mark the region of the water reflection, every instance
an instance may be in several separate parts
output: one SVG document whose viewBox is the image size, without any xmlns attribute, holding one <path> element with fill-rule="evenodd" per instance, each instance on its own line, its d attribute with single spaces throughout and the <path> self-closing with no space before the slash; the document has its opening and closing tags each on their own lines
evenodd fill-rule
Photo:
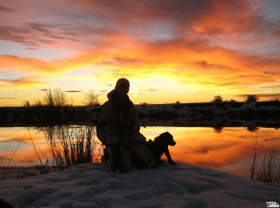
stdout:
<svg viewBox="0 0 280 208">
<path fill-rule="evenodd" d="M 38 161 L 38 157 L 35 152 L 32 144 L 32 140 L 38 151 L 39 156 L 44 160 L 50 157 L 50 153 L 47 147 L 45 138 L 42 132 L 33 128 L 19 127 L 11 127 L 9 128 L 0 128 L 0 165 L 4 166 L 11 162 L 10 166 L 32 165 Z M 10 161 L 11 157 L 13 159 Z"/>
<path fill-rule="evenodd" d="M 189 164 L 210 168 L 248 177 L 250 176 L 250 165 L 253 160 L 255 144 L 255 138 L 258 140 L 257 146 L 258 152 L 257 161 L 262 158 L 266 151 L 268 151 L 278 142 L 280 142 L 279 130 L 272 128 L 261 128 L 248 131 L 247 127 L 224 127 L 219 133 L 211 127 L 179 127 L 158 126 L 154 127 L 141 127 L 141 131 L 147 138 L 152 140 L 162 132 L 168 131 L 173 135 L 177 145 L 169 148 L 173 159 L 174 160 L 185 162 Z M 14 127 L 12 128 L 0 128 L 0 164 L 7 164 L 19 144 L 19 147 L 14 155 L 12 165 L 29 165 L 39 161 L 32 144 L 32 139 L 39 155 L 42 160 L 52 157 L 46 144 L 46 140 L 42 132 L 35 129 L 29 129 L 21 127 Z"/>
<path fill-rule="evenodd" d="M 254 154 L 255 140 L 256 136 L 258 140 L 258 159 L 262 158 L 266 150 L 270 150 L 278 142 L 280 142 L 279 131 L 272 128 L 261 128 L 255 132 L 251 132 L 247 130 L 247 127 L 229 128 L 223 128 L 223 131 L 219 134 L 215 133 L 212 128 L 198 127 L 147 127 L 140 130 L 148 139 L 152 139 L 160 133 L 166 131 L 168 131 L 172 133 L 177 143 L 176 146 L 169 148 L 173 159 L 185 162 L 194 165 L 206 167 L 241 175 L 248 177 L 250 174 L 250 165 L 252 162 Z"/>
</svg>

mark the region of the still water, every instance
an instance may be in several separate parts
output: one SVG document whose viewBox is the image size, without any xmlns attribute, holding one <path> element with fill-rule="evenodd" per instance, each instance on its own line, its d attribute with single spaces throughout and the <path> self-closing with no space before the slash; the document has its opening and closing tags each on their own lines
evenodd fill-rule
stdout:
<svg viewBox="0 0 280 208">
<path fill-rule="evenodd" d="M 257 164 L 260 164 L 265 153 L 270 154 L 271 149 L 275 147 L 280 141 L 280 130 L 273 128 L 261 128 L 255 132 L 248 131 L 246 127 L 239 127 L 235 128 L 229 127 L 224 127 L 222 133 L 215 133 L 214 128 L 204 127 L 153 127 L 150 126 L 146 127 L 141 127 L 141 133 L 148 139 L 153 139 L 161 133 L 168 131 L 172 134 L 177 144 L 173 147 L 169 147 L 170 152 L 173 160 L 181 161 L 192 165 L 205 167 L 227 172 L 247 177 L 250 177 L 250 164 L 252 164 L 255 151 L 255 145 L 257 145 Z M 29 165 L 38 164 L 38 155 L 43 162 L 52 156 L 46 144 L 46 140 L 43 134 L 39 131 L 33 128 L 19 127 L 2 127 L 0 130 L 0 166 L 6 166 L 10 161 L 10 166 Z M 280 161 L 278 156 L 277 165 L 279 165 Z"/>
</svg>

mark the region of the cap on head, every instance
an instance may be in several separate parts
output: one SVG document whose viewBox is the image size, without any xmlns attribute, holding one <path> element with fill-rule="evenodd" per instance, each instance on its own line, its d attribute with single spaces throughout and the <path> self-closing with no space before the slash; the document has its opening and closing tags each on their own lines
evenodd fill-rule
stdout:
<svg viewBox="0 0 280 208">
<path fill-rule="evenodd" d="M 116 82 L 116 87 L 120 86 L 122 84 L 127 84 L 129 87 L 130 85 L 129 81 L 125 78 L 121 78 L 117 80 L 119 81 Z"/>
</svg>

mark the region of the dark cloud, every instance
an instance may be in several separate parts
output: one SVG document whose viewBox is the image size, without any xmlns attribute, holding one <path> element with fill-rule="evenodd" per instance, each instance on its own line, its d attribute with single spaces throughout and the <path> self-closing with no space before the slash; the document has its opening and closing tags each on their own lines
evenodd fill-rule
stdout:
<svg viewBox="0 0 280 208">
<path fill-rule="evenodd" d="M 138 33 L 150 40 L 145 41 L 153 41 L 153 32 L 157 37 L 166 32 L 171 33 L 171 40 L 188 36 L 192 37 L 196 32 L 198 37 L 202 36 L 206 40 L 211 40 L 213 35 L 225 34 L 231 36 L 232 33 L 249 33 L 253 32 L 258 36 L 267 32 L 280 31 L 280 24 L 278 27 L 276 22 L 266 21 L 263 17 L 251 12 L 251 6 L 247 0 L 242 1 L 230 0 L 219 2 L 215 0 L 153 0 L 127 1 L 129 0 L 110 1 L 110 4 L 106 1 L 93 0 L 67 0 L 78 5 L 75 10 L 75 14 L 79 15 L 86 20 L 93 20 L 84 25 L 52 24 L 34 22 L 18 27 L 4 25 L 0 26 L 0 39 L 4 40 L 17 42 L 29 46 L 38 46 L 41 44 L 51 44 L 61 40 L 76 41 L 86 35 L 99 36 L 103 36 L 105 41 L 107 35 L 116 37 L 121 34 L 135 38 L 139 38 Z M 68 19 L 77 17 L 73 14 L 69 15 L 69 11 L 63 10 L 59 15 L 65 14 Z M 124 61 L 116 59 L 116 63 Z M 126 61 L 140 61 L 131 59 Z M 100 42 L 96 42 L 92 44 L 97 44 Z"/>
<path fill-rule="evenodd" d="M 279 93 L 271 94 L 260 94 L 254 93 L 256 94 L 252 93 L 251 94 L 240 94 L 236 96 L 238 97 L 247 98 L 248 96 L 249 95 L 256 95 L 260 97 L 260 99 L 263 98 L 269 98 L 271 99 L 276 98 L 280 98 L 280 94 Z"/>
<path fill-rule="evenodd" d="M 280 94 L 278 93 L 274 94 L 258 94 L 259 97 L 272 98 L 280 98 Z"/>
<path fill-rule="evenodd" d="M 82 91 L 74 90 L 70 90 L 68 91 L 63 91 L 66 92 L 73 93 L 84 92 Z"/>
<path fill-rule="evenodd" d="M 84 91 L 73 90 L 70 90 L 66 91 L 62 91 L 64 92 L 73 93 L 77 93 L 82 92 Z M 47 91 L 51 89 L 49 89 L 38 89 L 41 91 Z"/>
<path fill-rule="evenodd" d="M 2 81 L 4 83 L 16 86 L 23 86 L 28 87 L 36 85 L 45 84 L 46 84 L 45 82 L 37 81 L 37 78 L 35 77 L 23 77 L 23 78 L 11 80 L 5 79 L 0 79 L 0 81 Z"/>
<path fill-rule="evenodd" d="M 0 25 L 0 39 L 7 41 L 17 42 L 27 46 L 31 46 L 31 48 L 36 47 L 37 47 L 41 44 L 49 44 L 54 43 L 61 40 L 76 41 L 78 40 L 74 38 L 78 36 L 78 32 L 72 32 L 72 33 L 68 30 L 72 30 L 74 31 L 76 29 L 71 29 L 67 26 L 63 24 L 57 24 L 35 23 L 29 23 L 25 25 L 17 27 L 16 26 L 12 26 Z"/>
<path fill-rule="evenodd" d="M 0 6 L 0 12 L 14 12 L 15 10 L 5 7 Z"/>
<path fill-rule="evenodd" d="M 280 89 L 280 85 L 270 85 L 272 86 L 267 86 L 261 88 L 268 89 Z"/>
<path fill-rule="evenodd" d="M 71 32 L 71 28 L 68 26 L 64 24 L 55 24 L 37 23 L 28 23 L 26 27 L 32 31 L 36 31 L 40 33 L 44 37 L 52 39 L 63 40 L 77 41 L 77 39 L 70 37 L 74 37 L 77 36 L 77 33 Z M 58 31 L 58 32 L 56 31 L 57 29 Z M 59 34 L 61 35 L 56 35 Z"/>
<path fill-rule="evenodd" d="M 113 58 L 109 60 L 104 60 L 97 63 L 97 65 L 105 65 L 103 64 L 108 65 L 108 64 L 111 65 L 129 65 L 140 64 L 141 62 L 141 60 L 139 59 L 124 58 L 120 57 L 117 57 Z"/>
<path fill-rule="evenodd" d="M 280 77 L 280 72 L 276 71 L 263 71 L 263 74 L 271 76 L 276 76 Z"/>
<path fill-rule="evenodd" d="M 261 13 L 252 13 L 252 6 L 248 0 L 241 1 L 231 0 L 217 2 L 216 0 L 155 0 L 151 1 L 149 0 L 131 1 L 123 0 L 107 2 L 108 1 L 88 0 L 81 1 L 77 0 L 68 0 L 77 4 L 85 9 L 95 15 L 94 19 L 98 19 L 102 22 L 113 27 L 121 27 L 125 29 L 135 26 L 137 28 L 148 27 L 152 25 L 158 26 L 160 25 L 169 24 L 170 28 L 179 36 L 188 34 L 191 32 L 197 31 L 200 33 L 211 35 L 220 34 L 244 33 L 253 32 L 257 35 L 263 34 L 273 30 L 277 35 L 279 32 L 280 25 L 270 20 L 265 20 Z"/>
<path fill-rule="evenodd" d="M 43 82 L 39 82 L 32 79 L 34 78 L 25 77 L 23 78 L 12 80 L 9 81 L 10 83 L 15 85 L 34 84 L 41 83 Z"/>
<path fill-rule="evenodd" d="M 218 83 L 219 86 L 235 86 L 243 83 L 237 82 L 224 82 L 226 83 L 222 83 L 220 84 Z"/>
<path fill-rule="evenodd" d="M 18 42 L 19 43 L 30 46 L 37 46 L 37 43 L 29 37 L 30 35 L 33 36 L 30 30 L 21 28 L 22 27 L 5 26 L 1 25 L 0 28 L 0 39 L 6 41 Z"/>
<path fill-rule="evenodd" d="M 199 62 L 194 62 L 193 64 L 203 69 L 215 69 L 215 70 L 219 69 L 226 70 L 224 69 L 228 70 L 232 70 L 233 68 L 229 66 L 216 64 L 212 64 L 207 61 L 197 61 Z"/>
</svg>

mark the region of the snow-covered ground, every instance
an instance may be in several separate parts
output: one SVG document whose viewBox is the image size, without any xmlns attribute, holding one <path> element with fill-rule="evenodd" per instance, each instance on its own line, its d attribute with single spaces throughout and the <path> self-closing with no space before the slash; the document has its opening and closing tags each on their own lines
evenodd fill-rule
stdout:
<svg viewBox="0 0 280 208">
<path fill-rule="evenodd" d="M 5 180 L 0 182 L 0 196 L 11 202 L 18 207 L 73 208 L 127 207 L 166 208 L 172 207 L 189 208 L 201 208 L 248 207 L 261 208 L 268 207 L 266 203 L 272 202 L 280 203 L 280 184 L 267 184 L 246 178 L 219 171 L 194 166 L 179 162 L 174 166 L 167 163 L 155 169 L 138 170 L 134 169 L 128 173 L 117 173 L 110 172 L 107 168 L 100 164 L 85 164 L 72 167 L 60 172 L 53 172 L 43 175 L 30 177 L 19 180 Z"/>
</svg>

